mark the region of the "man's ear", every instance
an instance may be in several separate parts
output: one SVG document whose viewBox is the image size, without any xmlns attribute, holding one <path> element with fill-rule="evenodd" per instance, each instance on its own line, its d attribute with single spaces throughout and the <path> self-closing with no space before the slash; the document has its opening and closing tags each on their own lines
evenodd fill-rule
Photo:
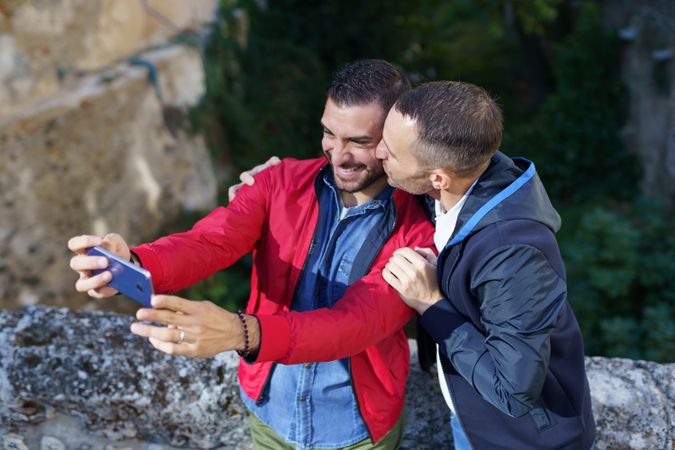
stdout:
<svg viewBox="0 0 675 450">
<path fill-rule="evenodd" d="M 432 185 L 435 190 L 449 190 L 452 182 L 452 179 L 448 172 L 441 168 L 437 168 L 430 171 L 429 176 Z"/>
</svg>

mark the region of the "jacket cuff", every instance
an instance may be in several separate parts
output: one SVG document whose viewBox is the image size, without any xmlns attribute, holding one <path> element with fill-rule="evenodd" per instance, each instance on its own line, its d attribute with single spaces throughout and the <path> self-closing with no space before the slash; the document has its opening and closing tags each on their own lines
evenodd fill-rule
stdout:
<svg viewBox="0 0 675 450">
<path fill-rule="evenodd" d="M 276 314 L 271 315 L 256 315 L 260 326 L 260 345 L 255 362 L 262 362 L 277 361 L 285 357 L 289 350 L 290 344 L 290 325 L 289 321 L 286 317 Z"/>
<path fill-rule="evenodd" d="M 427 309 L 421 317 L 421 324 L 438 344 L 448 339 L 455 329 L 467 321 L 452 304 L 448 299 L 442 299 Z"/>
<path fill-rule="evenodd" d="M 130 248 L 131 253 L 132 252 L 137 256 L 142 267 L 151 273 L 152 281 L 155 292 L 156 293 L 160 292 L 160 285 L 163 278 L 162 268 L 159 259 L 155 253 L 150 249 L 148 245 L 141 245 L 141 246 Z"/>
</svg>

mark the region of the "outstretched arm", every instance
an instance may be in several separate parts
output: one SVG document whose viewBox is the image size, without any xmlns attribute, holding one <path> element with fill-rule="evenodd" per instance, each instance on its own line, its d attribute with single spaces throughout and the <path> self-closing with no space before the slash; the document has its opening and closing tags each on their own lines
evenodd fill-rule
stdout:
<svg viewBox="0 0 675 450">
<path fill-rule="evenodd" d="M 227 207 L 219 207 L 197 223 L 187 232 L 170 235 L 132 249 L 138 256 L 144 268 L 151 271 L 155 292 L 160 293 L 174 292 L 189 286 L 219 270 L 226 268 L 253 249 L 262 234 L 269 210 L 268 200 L 272 182 L 269 174 L 261 174 L 255 186 L 244 186 L 236 197 Z"/>
<path fill-rule="evenodd" d="M 342 298 L 333 307 L 304 312 L 281 312 L 274 314 L 246 316 L 247 327 L 252 334 L 250 341 L 250 350 L 258 352 L 254 356 L 255 362 L 274 361 L 287 364 L 315 361 L 329 361 L 353 355 L 400 331 L 404 324 L 414 315 L 414 311 L 401 302 L 398 293 L 382 279 L 382 269 L 395 248 L 406 245 L 426 246 L 431 244 L 434 228 L 423 215 L 419 213 L 419 218 L 398 225 L 406 232 L 397 231 L 385 245 L 370 272 L 348 288 Z M 213 336 L 220 344 L 211 351 L 207 345 L 203 345 L 204 353 L 195 348 L 191 355 L 210 355 L 213 351 L 242 350 L 241 330 L 237 324 L 238 318 L 234 314 L 219 312 L 220 321 L 231 324 L 220 328 L 230 330 Z M 159 339 L 170 344 L 180 339 L 180 332 L 139 328 L 140 324 L 134 327 L 138 334 Z M 206 327 L 197 327 L 186 333 L 184 339 L 191 339 L 199 348 L 199 343 L 213 340 L 204 336 L 203 340 L 198 336 Z M 162 318 L 154 316 L 155 310 L 139 310 L 138 319 L 154 321 Z M 183 350 L 171 345 L 167 348 L 174 352 Z M 222 333 L 232 333 L 229 338 Z"/>
</svg>

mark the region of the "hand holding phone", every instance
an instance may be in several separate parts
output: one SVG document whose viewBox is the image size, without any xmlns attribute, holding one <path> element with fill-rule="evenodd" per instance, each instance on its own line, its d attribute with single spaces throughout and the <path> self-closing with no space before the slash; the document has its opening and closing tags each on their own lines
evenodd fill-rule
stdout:
<svg viewBox="0 0 675 450">
<path fill-rule="evenodd" d="M 96 275 L 105 271 L 111 271 L 112 278 L 108 285 L 146 307 L 151 308 L 151 298 L 153 294 L 153 289 L 150 272 L 102 248 L 102 247 L 90 247 L 86 253 L 90 256 L 104 256 L 108 261 L 108 268 L 93 270 L 91 274 Z"/>
</svg>

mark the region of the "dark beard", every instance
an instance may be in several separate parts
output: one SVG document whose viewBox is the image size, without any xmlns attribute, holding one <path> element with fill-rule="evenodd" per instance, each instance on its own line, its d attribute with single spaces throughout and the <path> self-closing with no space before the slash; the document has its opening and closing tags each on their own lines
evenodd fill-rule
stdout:
<svg viewBox="0 0 675 450">
<path fill-rule="evenodd" d="M 386 176 L 382 167 L 379 168 L 379 170 L 371 171 L 366 170 L 366 177 L 353 184 L 350 181 L 349 185 L 345 185 L 338 177 L 335 173 L 335 168 L 331 164 L 331 169 L 333 172 L 333 176 L 336 187 L 343 192 L 352 193 L 358 192 L 363 190 L 377 181 Z"/>
</svg>

